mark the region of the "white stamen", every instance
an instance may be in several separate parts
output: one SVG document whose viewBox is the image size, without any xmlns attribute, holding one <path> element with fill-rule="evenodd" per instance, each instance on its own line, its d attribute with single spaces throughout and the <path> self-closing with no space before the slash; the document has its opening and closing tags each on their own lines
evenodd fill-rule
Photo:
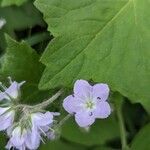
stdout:
<svg viewBox="0 0 150 150">
<path fill-rule="evenodd" d="M 44 130 L 39 127 L 40 131 L 45 135 L 43 136 L 47 136 L 45 132 L 43 131 Z"/>
<path fill-rule="evenodd" d="M 45 144 L 45 142 L 41 136 L 40 135 L 40 140 L 43 141 L 41 142 Z"/>
</svg>

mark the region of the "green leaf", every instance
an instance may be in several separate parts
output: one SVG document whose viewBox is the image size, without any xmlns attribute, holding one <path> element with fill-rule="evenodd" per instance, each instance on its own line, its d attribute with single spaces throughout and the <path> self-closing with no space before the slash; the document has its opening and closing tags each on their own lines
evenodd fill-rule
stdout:
<svg viewBox="0 0 150 150">
<path fill-rule="evenodd" d="M 132 143 L 131 148 L 133 150 L 148 150 L 150 147 L 150 137 L 149 139 L 150 131 L 150 123 L 148 124 L 142 128 L 139 132 L 135 137 Z"/>
<path fill-rule="evenodd" d="M 20 6 L 21 5 L 28 0 L 2 0 L 1 2 L 1 6 L 7 6 L 12 5 L 16 5 Z"/>
<path fill-rule="evenodd" d="M 43 66 L 39 61 L 39 57 L 37 53 L 26 43 L 24 41 L 20 43 L 15 41 L 8 36 L 6 36 L 6 39 L 8 47 L 7 47 L 6 51 L 1 60 L 1 67 L 0 74 L 2 74 L 4 76 L 10 76 L 16 80 L 22 81 L 24 80 L 28 82 L 29 83 L 38 83 L 42 72 L 43 70 Z"/>
<path fill-rule="evenodd" d="M 23 95 L 22 99 L 25 101 L 27 101 L 31 100 L 30 103 L 30 105 L 32 101 L 36 102 L 34 101 L 41 100 L 38 98 L 41 98 L 42 101 L 44 97 L 48 95 L 44 92 L 41 92 L 38 90 L 38 86 L 39 80 L 43 71 L 43 66 L 39 61 L 39 55 L 26 43 L 24 41 L 20 43 L 15 41 L 8 36 L 6 36 L 7 46 L 8 44 L 6 51 L 2 57 L 1 60 L 1 64 L 0 75 L 2 76 L 6 79 L 9 76 L 13 78 L 11 79 L 18 81 L 26 81 L 22 88 L 23 88 Z M 41 97 L 42 94 L 45 93 L 44 96 Z M 31 99 L 32 96 L 32 100 Z"/>
<path fill-rule="evenodd" d="M 94 125 L 92 125 L 90 130 L 91 131 L 87 132 L 82 129 L 80 129 L 73 119 L 70 120 L 63 126 L 62 131 L 62 137 L 63 137 L 68 140 L 73 142 L 78 143 L 89 146 L 96 145 L 102 145 L 111 140 L 119 137 L 119 132 L 118 127 L 119 129 L 117 122 L 114 117 L 115 116 L 112 116 L 106 119 L 98 120 L 97 120 Z"/>
<path fill-rule="evenodd" d="M 47 143 L 42 145 L 40 148 L 40 150 L 48 150 L 46 149 L 55 150 L 85 150 L 85 148 L 81 146 L 81 147 L 77 145 L 74 145 L 76 146 L 69 144 L 71 143 L 66 143 L 59 140 L 60 141 L 47 142 Z"/>
<path fill-rule="evenodd" d="M 48 89 L 60 86 L 71 86 L 75 80 L 80 78 L 87 79 L 91 79 L 97 82 L 105 82 L 109 84 L 114 91 L 119 91 L 124 96 L 128 97 L 133 102 L 140 102 L 150 113 L 150 96 L 149 92 L 150 82 L 150 42 L 149 44 L 150 36 L 150 32 L 149 28 L 150 20 L 150 13 L 149 9 L 150 3 L 146 0 L 130 0 L 126 1 L 110 0 L 70 0 L 68 3 L 68 0 L 37 0 L 35 4 L 43 13 L 45 19 L 48 24 L 48 28 L 56 38 L 50 43 L 42 57 L 41 60 L 46 66 L 46 67 L 39 85 L 40 89 Z"/>
</svg>

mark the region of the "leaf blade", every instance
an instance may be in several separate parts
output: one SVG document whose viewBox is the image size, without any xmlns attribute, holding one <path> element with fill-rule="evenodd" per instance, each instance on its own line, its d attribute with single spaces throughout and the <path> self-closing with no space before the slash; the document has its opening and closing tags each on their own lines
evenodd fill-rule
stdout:
<svg viewBox="0 0 150 150">
<path fill-rule="evenodd" d="M 102 15 L 98 14 L 98 16 L 96 11 L 91 15 L 91 10 L 97 10 L 102 1 L 101 0 L 89 1 L 93 4 L 87 6 L 88 8 L 82 7 L 77 10 L 70 10 L 66 13 L 59 14 L 57 18 L 50 23 L 51 18 L 51 14 L 48 16 L 46 11 L 40 2 L 47 2 L 44 0 L 37 0 L 36 5 L 42 10 L 49 25 L 49 29 L 56 37 L 54 41 L 50 43 L 42 57 L 41 60 L 47 67 L 40 82 L 39 87 L 44 89 L 53 88 L 59 86 L 70 86 L 77 79 L 83 78 L 88 80 L 91 79 L 97 82 L 105 82 L 109 84 L 114 91 L 119 91 L 123 95 L 129 98 L 133 102 L 140 102 L 147 109 L 148 113 L 150 109 L 149 100 L 150 96 L 149 92 L 150 80 L 150 71 L 149 67 L 150 63 L 149 59 L 150 55 L 149 48 L 150 48 L 149 39 L 149 27 L 150 19 L 148 19 L 148 9 L 149 3 L 145 0 L 142 1 L 138 0 L 123 1 L 123 5 L 118 5 L 119 1 L 113 1 L 102 2 L 106 4 L 100 7 L 100 11 L 108 12 Z M 86 19 L 91 17 L 93 19 L 95 14 L 99 19 L 103 18 L 105 22 L 101 27 L 99 21 L 99 31 L 93 23 L 93 20 L 89 22 L 83 25 L 81 20 Z M 59 0 L 50 2 L 50 7 L 59 6 L 63 6 L 61 2 Z M 111 8 L 109 5 L 115 2 L 118 4 L 117 10 L 114 4 Z M 67 28 L 60 28 L 63 24 Z M 54 8 L 51 13 L 57 11 Z M 64 38 L 64 43 L 60 41 Z M 79 4 L 81 2 L 77 1 L 75 2 Z M 86 35 L 89 39 L 84 38 Z M 49 5 L 45 7 L 48 9 Z M 146 7 L 146 13 L 144 12 Z M 62 2 L 65 3 L 65 0 Z M 62 55 L 64 51 L 64 55 Z"/>
</svg>

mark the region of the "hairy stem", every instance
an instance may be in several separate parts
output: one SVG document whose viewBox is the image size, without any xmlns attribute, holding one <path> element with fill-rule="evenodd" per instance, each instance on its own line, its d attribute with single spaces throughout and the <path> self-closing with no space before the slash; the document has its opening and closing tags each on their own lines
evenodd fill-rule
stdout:
<svg viewBox="0 0 150 150">
<path fill-rule="evenodd" d="M 42 110 L 43 109 L 55 101 L 63 92 L 62 88 L 61 90 L 60 90 L 50 98 L 47 100 L 43 102 L 33 106 L 28 105 L 24 104 L 19 104 L 15 107 L 18 108 L 23 108 L 32 109 L 36 110 L 36 109 L 40 110 L 41 109 Z"/>
<path fill-rule="evenodd" d="M 42 109 L 46 107 L 55 101 L 63 92 L 62 88 L 61 90 L 60 90 L 50 98 L 47 100 L 41 103 L 34 106 L 36 108 Z"/>
</svg>

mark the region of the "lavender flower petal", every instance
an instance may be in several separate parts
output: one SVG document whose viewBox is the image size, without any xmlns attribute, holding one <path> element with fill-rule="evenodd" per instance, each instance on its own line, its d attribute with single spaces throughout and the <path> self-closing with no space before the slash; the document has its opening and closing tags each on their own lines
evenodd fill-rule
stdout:
<svg viewBox="0 0 150 150">
<path fill-rule="evenodd" d="M 45 114 L 41 113 L 38 113 L 32 114 L 32 120 L 35 126 L 41 127 L 39 126 L 45 126 L 51 124 L 53 121 L 53 116 L 50 112 L 46 112 Z"/>
<path fill-rule="evenodd" d="M 90 116 L 89 113 L 85 112 L 77 112 L 79 113 L 75 114 L 75 119 L 77 123 L 80 127 L 87 127 L 91 125 L 95 122 L 95 120 L 94 116 Z"/>
<path fill-rule="evenodd" d="M 40 143 L 40 135 L 36 127 L 33 126 L 31 132 L 30 130 L 27 134 L 27 137 L 25 143 L 25 144 L 28 148 L 29 149 L 33 150 L 31 149 L 37 149 L 39 147 Z"/>
<path fill-rule="evenodd" d="M 79 99 L 75 99 L 71 94 L 70 96 L 66 97 L 63 102 L 63 106 L 65 110 L 71 114 L 72 114 L 80 110 L 80 106 L 79 105 L 80 101 L 77 100 Z"/>
<path fill-rule="evenodd" d="M 105 118 L 106 118 L 110 115 L 111 111 L 111 110 L 110 106 L 108 102 L 102 102 L 104 101 L 100 102 L 97 104 L 97 108 L 96 109 L 93 113 L 93 115 L 97 118 L 102 118 L 100 119 Z"/>
<path fill-rule="evenodd" d="M 1 115 L 0 118 L 0 124 L 1 122 L 0 127 L 0 131 L 5 130 L 11 126 L 13 124 L 15 113 L 14 111 L 11 111 L 7 112 L 3 112 L 5 113 Z"/>
<path fill-rule="evenodd" d="M 0 108 L 0 115 L 1 115 L 6 112 L 6 111 L 10 109 L 10 107 L 3 107 L 5 108 L 1 107 Z"/>
<path fill-rule="evenodd" d="M 7 93 L 1 92 L 0 95 L 0 101 L 2 101 L 4 99 L 9 99 L 9 97 L 5 94 Z"/>
<path fill-rule="evenodd" d="M 26 138 L 26 134 L 25 130 L 22 131 L 20 126 L 19 126 L 15 128 L 12 133 L 12 138 L 11 136 L 10 142 L 14 145 L 16 146 L 14 147 L 18 147 L 22 146 Z"/>
<path fill-rule="evenodd" d="M 20 86 L 19 85 L 16 81 L 14 81 L 9 88 L 7 88 L 5 92 L 11 97 L 15 99 L 18 97 L 19 91 Z"/>
<path fill-rule="evenodd" d="M 93 97 L 98 98 L 103 101 L 106 101 L 108 99 L 109 93 L 109 88 L 107 84 L 97 84 L 93 86 Z"/>
<path fill-rule="evenodd" d="M 75 96 L 80 96 L 78 97 L 85 99 L 83 98 L 90 97 L 91 91 L 92 91 L 92 87 L 87 81 L 83 80 L 77 80 L 74 85 L 74 92 Z"/>
</svg>

